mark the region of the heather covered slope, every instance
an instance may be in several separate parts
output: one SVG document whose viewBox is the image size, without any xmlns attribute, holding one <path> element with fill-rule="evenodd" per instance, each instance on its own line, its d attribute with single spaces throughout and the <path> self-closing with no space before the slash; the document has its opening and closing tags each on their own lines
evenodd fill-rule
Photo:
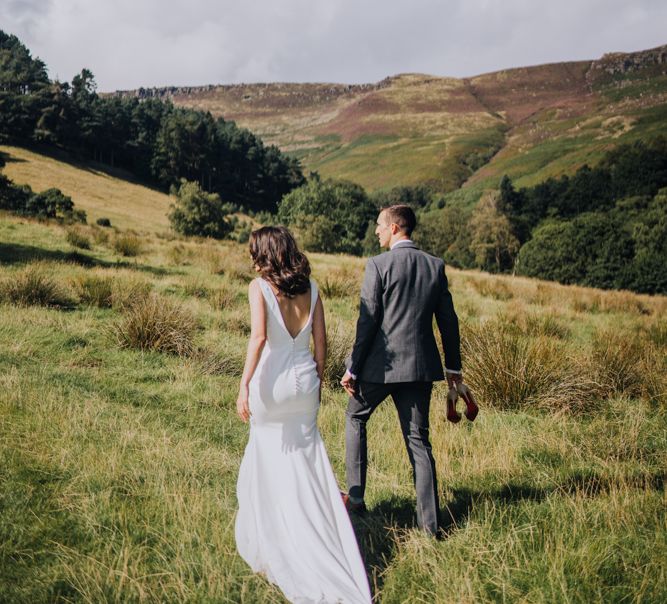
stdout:
<svg viewBox="0 0 667 604">
<path fill-rule="evenodd" d="M 595 162 L 604 152 L 616 144 L 667 132 L 667 45 L 654 49 L 635 53 L 606 55 L 599 60 L 563 63 L 511 69 L 464 79 L 438 77 L 420 74 L 402 74 L 374 84 L 356 85 L 328 84 L 256 84 L 143 90 L 123 93 L 171 98 L 176 104 L 210 110 L 258 133 L 265 140 L 302 159 L 305 170 L 318 170 L 324 176 L 348 178 L 371 190 L 400 185 L 426 183 L 445 193 L 461 186 L 473 196 L 484 187 L 496 187 L 500 177 L 507 172 L 519 186 L 531 185 L 547 177 L 573 172 L 585 162 Z"/>
</svg>

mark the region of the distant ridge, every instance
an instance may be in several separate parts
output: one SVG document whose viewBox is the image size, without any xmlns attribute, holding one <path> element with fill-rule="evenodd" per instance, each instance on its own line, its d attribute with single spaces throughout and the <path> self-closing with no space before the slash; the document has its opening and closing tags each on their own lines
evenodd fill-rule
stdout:
<svg viewBox="0 0 667 604">
<path fill-rule="evenodd" d="M 169 99 L 177 105 L 202 109 L 251 129 L 266 141 L 301 159 L 305 169 L 355 181 L 372 190 L 399 185 L 427 184 L 445 193 L 462 187 L 468 198 L 477 197 L 482 189 L 496 186 L 500 177 L 506 172 L 521 184 L 533 184 L 549 176 L 572 172 L 584 163 L 593 163 L 609 148 L 621 142 L 667 132 L 667 44 L 651 49 L 628 53 L 606 53 L 600 59 L 512 68 L 467 78 L 451 78 L 421 74 L 401 74 L 368 84 L 308 83 L 269 83 L 147 88 L 112 93 L 123 96 Z"/>
</svg>

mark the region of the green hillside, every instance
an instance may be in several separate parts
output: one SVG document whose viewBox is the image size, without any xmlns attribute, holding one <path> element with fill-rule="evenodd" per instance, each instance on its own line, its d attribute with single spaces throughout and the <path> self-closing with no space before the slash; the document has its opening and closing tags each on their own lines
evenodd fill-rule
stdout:
<svg viewBox="0 0 667 604">
<path fill-rule="evenodd" d="M 177 104 L 211 111 L 258 133 L 264 140 L 301 159 L 306 170 L 316 170 L 324 176 L 350 179 L 371 190 L 425 183 L 444 193 L 464 186 L 460 199 L 476 198 L 484 187 L 497 187 L 500 177 L 507 172 L 519 186 L 528 186 L 548 177 L 573 172 L 584 163 L 593 163 L 615 144 L 667 133 L 667 46 L 636 53 L 604 55 L 600 60 L 553 64 L 507 70 L 465 79 L 446 78 L 417 74 L 404 74 L 366 85 L 316 84 L 258 84 L 188 88 L 149 89 L 121 94 L 170 98 Z"/>
<path fill-rule="evenodd" d="M 161 232 L 169 229 L 168 213 L 170 201 L 168 195 L 133 181 L 132 176 L 121 170 L 114 170 L 93 162 L 84 163 L 76 161 L 66 154 L 46 155 L 19 147 L 2 145 L 0 150 L 6 162 L 1 172 L 17 184 L 27 184 L 35 191 L 41 191 L 52 187 L 59 188 L 74 201 L 76 208 L 84 210 L 90 223 L 94 223 L 98 218 L 105 217 L 111 220 L 112 225 L 125 229 L 130 228 L 140 231 Z"/>
</svg>

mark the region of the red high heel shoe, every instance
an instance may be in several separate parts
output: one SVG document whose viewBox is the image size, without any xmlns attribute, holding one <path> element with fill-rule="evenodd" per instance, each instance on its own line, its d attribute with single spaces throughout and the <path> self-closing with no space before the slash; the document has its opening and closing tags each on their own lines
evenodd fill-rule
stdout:
<svg viewBox="0 0 667 604">
<path fill-rule="evenodd" d="M 468 386 L 462 383 L 457 383 L 457 389 L 464 401 L 466 405 L 466 409 L 464 413 L 466 417 L 469 421 L 474 421 L 478 414 L 479 408 L 473 395 L 471 390 L 468 387 Z"/>
<path fill-rule="evenodd" d="M 456 407 L 456 402 L 458 398 L 458 393 L 455 387 L 451 386 L 449 389 L 447 396 L 447 410 L 446 414 L 447 420 L 453 423 L 458 423 L 461 419 L 461 415 L 457 412 Z"/>
</svg>

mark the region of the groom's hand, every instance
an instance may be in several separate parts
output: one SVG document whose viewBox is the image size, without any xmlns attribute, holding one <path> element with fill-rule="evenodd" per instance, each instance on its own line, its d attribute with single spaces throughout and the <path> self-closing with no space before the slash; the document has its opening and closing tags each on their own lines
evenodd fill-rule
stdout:
<svg viewBox="0 0 667 604">
<path fill-rule="evenodd" d="M 346 391 L 350 396 L 354 396 L 356 389 L 356 379 L 347 371 L 346 371 L 340 383 Z"/>
</svg>

